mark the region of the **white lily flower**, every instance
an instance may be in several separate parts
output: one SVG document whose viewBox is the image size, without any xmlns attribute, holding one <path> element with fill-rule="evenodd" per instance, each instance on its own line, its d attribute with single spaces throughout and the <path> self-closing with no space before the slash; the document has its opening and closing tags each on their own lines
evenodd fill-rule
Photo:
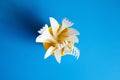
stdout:
<svg viewBox="0 0 120 80">
<path fill-rule="evenodd" d="M 49 57 L 51 55 L 55 56 L 56 61 L 59 63 L 61 62 L 61 57 L 66 55 L 70 55 L 74 56 L 78 59 L 80 55 L 80 52 L 78 48 L 74 46 L 74 43 L 78 43 L 79 41 L 77 37 L 78 34 L 79 36 L 79 32 L 76 30 L 72 28 L 68 28 L 73 25 L 73 23 L 65 18 L 62 21 L 62 25 L 58 24 L 58 22 L 52 17 L 50 17 L 50 21 L 51 27 L 48 27 L 47 23 L 46 25 L 45 23 L 45 27 L 44 27 L 37 32 L 40 34 L 36 39 L 36 42 L 43 43 L 44 46 L 46 50 L 47 50 L 45 55 L 44 58 L 45 59 Z"/>
</svg>

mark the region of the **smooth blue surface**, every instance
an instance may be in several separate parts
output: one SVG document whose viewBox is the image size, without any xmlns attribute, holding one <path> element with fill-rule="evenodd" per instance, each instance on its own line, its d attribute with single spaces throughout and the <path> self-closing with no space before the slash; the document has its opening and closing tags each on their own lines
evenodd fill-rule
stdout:
<svg viewBox="0 0 120 80">
<path fill-rule="evenodd" d="M 0 2 L 0 80 L 120 80 L 120 1 L 118 0 L 57 0 L 2 0 Z M 62 57 L 62 61 L 60 65 L 57 63 L 53 56 L 49 57 L 48 59 L 44 60 L 45 49 L 43 48 L 42 44 L 39 44 L 35 43 L 35 39 L 38 35 L 37 30 L 46 24 L 50 24 L 49 21 L 49 17 L 52 17 L 51 16 L 57 19 L 60 24 L 62 19 L 62 18 L 66 17 L 75 23 L 73 27 L 77 29 L 81 34 L 79 37 L 80 41 L 80 43 L 75 45 L 81 50 L 81 55 L 78 61 L 73 57 L 72 56 L 68 56 Z"/>
</svg>

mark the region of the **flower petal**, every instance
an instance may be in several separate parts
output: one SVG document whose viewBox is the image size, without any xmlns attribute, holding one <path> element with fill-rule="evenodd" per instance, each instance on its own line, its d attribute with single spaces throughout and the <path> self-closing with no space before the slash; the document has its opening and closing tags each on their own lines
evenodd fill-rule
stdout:
<svg viewBox="0 0 120 80">
<path fill-rule="evenodd" d="M 59 49 L 57 49 L 54 51 L 54 55 L 58 63 L 62 62 L 61 61 L 61 53 Z"/>
<path fill-rule="evenodd" d="M 62 20 L 62 28 L 66 28 L 71 26 L 75 23 L 73 23 L 65 18 Z"/>
<path fill-rule="evenodd" d="M 79 35 L 79 32 L 76 30 L 72 28 L 68 28 L 65 33 L 65 30 L 64 32 L 60 32 L 62 33 L 58 36 L 59 38 L 64 37 L 74 36 Z"/>
<path fill-rule="evenodd" d="M 63 41 L 68 40 L 66 41 L 74 42 L 78 43 L 79 41 L 77 37 L 75 36 L 60 36 L 59 39 L 59 41 Z"/>
<path fill-rule="evenodd" d="M 71 56 L 72 55 L 74 56 L 78 59 L 80 55 L 80 50 L 76 47 L 74 46 L 71 52 Z"/>
<path fill-rule="evenodd" d="M 69 35 L 79 35 L 80 33 L 76 30 L 73 28 L 69 28 L 68 31 Z"/>
<path fill-rule="evenodd" d="M 54 37 L 57 37 L 57 31 L 59 27 L 59 25 L 57 21 L 52 17 L 50 17 L 50 21 L 52 29 L 52 30 Z"/>
<path fill-rule="evenodd" d="M 40 34 L 44 34 L 42 33 L 48 29 L 48 25 L 46 23 L 44 27 L 41 28 L 43 29 L 38 30 L 39 35 Z"/>
<path fill-rule="evenodd" d="M 78 43 L 79 41 L 77 37 L 75 36 L 68 36 L 70 37 L 66 38 L 67 41 L 74 42 Z"/>
<path fill-rule="evenodd" d="M 48 58 L 53 52 L 53 50 L 56 48 L 52 46 L 49 48 L 48 49 L 44 57 L 44 59 Z"/>
<path fill-rule="evenodd" d="M 67 47 L 65 47 L 63 53 L 65 55 L 72 53 L 71 52 L 71 50 Z"/>
<path fill-rule="evenodd" d="M 75 23 L 73 23 L 65 18 L 62 20 L 62 26 L 59 31 L 58 33 L 60 34 L 64 29 L 69 27 L 73 25 Z"/>
<path fill-rule="evenodd" d="M 47 39 L 46 38 L 45 36 L 40 35 L 36 38 L 36 42 L 44 42 L 49 43 L 51 42 Z"/>
<path fill-rule="evenodd" d="M 54 38 L 50 33 L 48 29 L 48 25 L 46 24 L 44 28 L 41 30 L 37 32 L 41 33 L 41 35 L 40 35 L 36 38 L 36 42 L 45 42 L 49 43 L 52 42 L 56 43 L 57 42 Z"/>
</svg>

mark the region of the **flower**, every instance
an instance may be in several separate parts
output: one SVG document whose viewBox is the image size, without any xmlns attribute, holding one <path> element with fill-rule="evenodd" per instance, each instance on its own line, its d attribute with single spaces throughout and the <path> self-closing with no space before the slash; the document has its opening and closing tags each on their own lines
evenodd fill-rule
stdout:
<svg viewBox="0 0 120 80">
<path fill-rule="evenodd" d="M 50 21 L 51 27 L 47 27 L 49 26 L 46 24 L 45 25 L 43 28 L 38 31 L 38 32 L 40 35 L 36 38 L 36 42 L 43 43 L 43 44 L 46 49 L 47 50 L 45 54 L 44 59 L 48 58 L 50 55 L 54 55 L 56 60 L 57 60 L 58 63 L 62 62 L 61 61 L 61 56 L 69 55 L 73 55 L 74 56 L 78 59 L 80 54 L 80 52 L 78 48 L 74 46 L 74 43 L 78 43 L 79 39 L 78 41 L 77 35 L 79 35 L 79 32 L 76 30 L 72 28 L 68 28 L 73 25 L 73 23 L 65 18 L 62 20 L 62 24 L 61 25 L 59 24 L 58 23 L 53 17 L 50 17 Z"/>
</svg>

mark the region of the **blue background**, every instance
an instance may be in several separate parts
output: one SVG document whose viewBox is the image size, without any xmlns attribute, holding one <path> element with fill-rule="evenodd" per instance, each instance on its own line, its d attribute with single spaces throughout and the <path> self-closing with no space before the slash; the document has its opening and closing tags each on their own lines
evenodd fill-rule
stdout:
<svg viewBox="0 0 120 80">
<path fill-rule="evenodd" d="M 120 1 L 118 0 L 57 0 L 4 0 L 0 0 L 0 80 L 120 80 Z M 81 51 L 81 55 L 79 59 L 77 60 L 72 56 L 68 56 L 62 57 L 62 61 L 61 64 L 58 64 L 53 56 L 52 56 L 45 60 L 43 58 L 46 51 L 42 45 L 42 44 L 35 43 L 35 39 L 38 35 L 37 30 L 39 29 L 46 24 L 50 25 L 49 21 L 49 17 L 51 17 L 51 16 L 57 19 L 60 24 L 62 19 L 62 18 L 67 17 L 67 18 L 75 23 L 73 27 L 77 29 L 81 34 L 82 35 L 78 36 L 80 41 L 79 44 L 75 44 Z"/>
</svg>

